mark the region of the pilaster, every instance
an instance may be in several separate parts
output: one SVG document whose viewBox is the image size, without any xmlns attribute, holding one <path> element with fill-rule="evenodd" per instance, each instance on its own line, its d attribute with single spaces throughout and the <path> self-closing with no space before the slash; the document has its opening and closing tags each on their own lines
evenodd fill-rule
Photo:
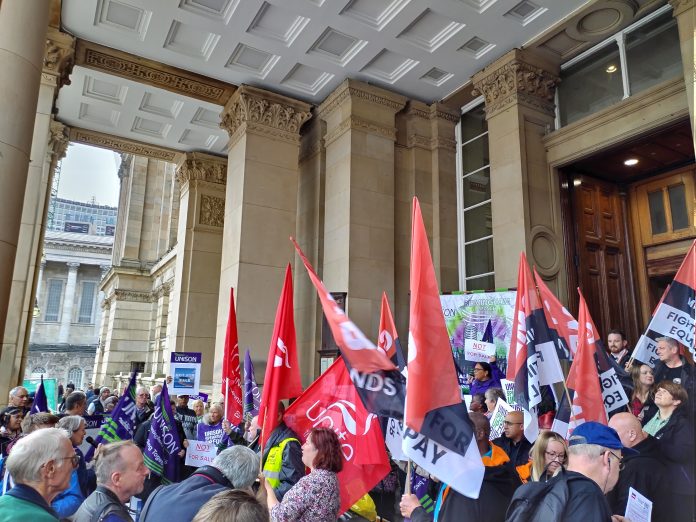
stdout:
<svg viewBox="0 0 696 522">
<path fill-rule="evenodd" d="M 77 275 L 80 263 L 74 262 L 67 262 L 68 276 L 63 299 L 60 328 L 58 342 L 61 343 L 68 343 L 69 339 L 70 327 L 73 317 L 73 311 L 76 295 L 76 287 Z"/>
<path fill-rule="evenodd" d="M 265 360 L 278 298 L 282 285 L 285 265 L 294 259 L 292 246 L 288 239 L 296 230 L 296 222 L 300 128 L 311 116 L 308 104 L 267 91 L 243 85 L 233 94 L 222 113 L 221 125 L 231 135 L 228 156 L 226 194 L 224 206 L 224 233 L 222 249 L 213 390 L 219 384 L 229 303 L 230 286 L 235 288 L 239 341 L 241 348 L 250 347 L 255 360 Z M 218 216 L 211 208 L 210 216 Z"/>
<path fill-rule="evenodd" d="M 693 142 L 696 149 L 696 111 L 695 107 L 696 85 L 696 0 L 668 0 L 673 9 L 673 15 L 677 21 L 680 43 L 682 61 L 692 133 Z"/>
<path fill-rule="evenodd" d="M 557 280 L 564 277 L 564 256 L 558 180 L 549 175 L 545 149 L 542 139 L 553 125 L 555 88 L 558 81 L 558 68 L 527 51 L 514 49 L 473 77 L 474 88 L 484 96 L 489 131 L 492 211 L 493 247 L 495 267 L 495 282 L 497 287 L 512 287 L 516 284 L 519 253 L 525 251 L 530 263 L 535 265 L 542 276 L 554 286 Z"/>
</svg>

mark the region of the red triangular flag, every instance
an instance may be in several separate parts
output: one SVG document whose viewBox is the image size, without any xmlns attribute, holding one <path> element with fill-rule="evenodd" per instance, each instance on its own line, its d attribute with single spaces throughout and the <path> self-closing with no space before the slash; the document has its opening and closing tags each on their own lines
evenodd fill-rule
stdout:
<svg viewBox="0 0 696 522">
<path fill-rule="evenodd" d="M 461 394 L 449 338 L 442 310 L 439 291 L 418 199 L 413 197 L 410 287 L 411 296 L 410 304 L 407 394 L 405 413 L 405 424 L 417 432 L 422 432 L 422 425 L 427 413 L 438 408 L 461 403 Z"/>
<path fill-rule="evenodd" d="M 548 326 L 556 330 L 558 336 L 562 338 L 573 357 L 577 349 L 578 327 L 578 323 L 566 308 L 561 303 L 546 285 L 534 268 L 534 276 L 543 304 L 544 314 L 546 318 Z"/>
<path fill-rule="evenodd" d="M 386 292 L 383 292 L 381 306 L 380 321 L 377 346 L 384 351 L 391 361 L 401 369 L 405 368 L 405 360 L 398 335 L 393 318 Z"/>
<path fill-rule="evenodd" d="M 343 454 L 343 469 L 338 475 L 341 503 L 339 513 L 343 513 L 387 475 L 391 468 L 385 446 L 384 439 L 377 416 L 368 412 L 363 405 L 351 380 L 343 359 L 339 357 L 287 410 L 284 419 L 286 424 L 304 441 L 309 431 L 315 427 L 329 427 L 336 431 L 339 437 Z"/>
<path fill-rule="evenodd" d="M 584 422 L 594 421 L 607 425 L 607 419 L 597 367 L 595 359 L 596 343 L 598 332 L 590 315 L 583 294 L 578 288 L 579 298 L 578 329 L 578 337 L 577 350 L 567 378 L 567 387 L 575 391 L 572 406 L 572 413 L 570 425 L 571 429 Z"/>
<path fill-rule="evenodd" d="M 231 287 L 230 294 L 230 304 L 223 359 L 222 376 L 222 392 L 225 403 L 225 418 L 233 425 L 239 425 L 243 419 L 242 387 L 236 316 L 234 301 L 234 292 Z"/>
<path fill-rule="evenodd" d="M 290 264 L 287 265 L 285 279 L 278 305 L 266 368 L 263 390 L 259 412 L 259 425 L 263 427 L 261 445 L 264 446 L 270 435 L 278 424 L 278 404 L 280 400 L 298 397 L 302 392 L 301 379 L 298 362 L 294 319 L 292 273 Z"/>
</svg>

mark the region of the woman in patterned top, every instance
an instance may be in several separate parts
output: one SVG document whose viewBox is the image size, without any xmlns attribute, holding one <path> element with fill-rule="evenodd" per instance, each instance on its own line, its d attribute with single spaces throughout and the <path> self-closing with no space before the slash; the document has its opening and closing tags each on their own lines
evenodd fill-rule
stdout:
<svg viewBox="0 0 696 522">
<path fill-rule="evenodd" d="M 339 489 L 337 474 L 342 468 L 341 447 L 336 433 L 328 428 L 316 428 L 311 430 L 302 448 L 302 460 L 305 465 L 310 468 L 310 473 L 298 481 L 284 496 L 282 502 L 278 501 L 274 491 L 269 482 L 265 482 L 271 522 L 293 522 L 336 521 L 340 504 Z"/>
</svg>

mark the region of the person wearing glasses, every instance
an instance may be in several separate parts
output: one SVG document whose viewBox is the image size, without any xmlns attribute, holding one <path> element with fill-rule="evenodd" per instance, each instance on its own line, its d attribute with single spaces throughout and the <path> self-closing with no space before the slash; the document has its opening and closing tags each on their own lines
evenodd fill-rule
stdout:
<svg viewBox="0 0 696 522">
<path fill-rule="evenodd" d="M 529 461 L 529 455 L 532 445 L 524 435 L 524 419 L 523 412 L 519 411 L 510 411 L 505 417 L 503 427 L 503 435 L 493 440 L 494 444 L 503 449 L 508 456 L 512 464 L 516 467 L 526 465 Z"/>
<path fill-rule="evenodd" d="M 530 452 L 530 460 L 527 466 L 519 466 L 517 469 L 521 479 L 526 483 L 528 480 L 546 482 L 563 468 L 567 465 L 567 443 L 560 435 L 552 431 L 545 431 L 540 433 Z"/>
<path fill-rule="evenodd" d="M 47 428 L 32 433 L 20 439 L 15 445 L 7 460 L 7 467 L 15 482 L 15 486 L 0 498 L 0 522 L 30 521 L 35 522 L 52 522 L 60 519 L 50 505 L 56 496 L 69 486 L 71 475 L 78 463 L 78 458 L 75 454 L 65 430 L 57 428 Z"/>
<path fill-rule="evenodd" d="M 490 359 L 490 363 L 484 362 L 476 362 L 473 369 L 473 378 L 470 382 L 470 394 L 472 395 L 480 393 L 485 393 L 490 388 L 501 388 L 501 380 L 504 376 L 496 364 L 496 357 L 492 356 Z"/>
</svg>

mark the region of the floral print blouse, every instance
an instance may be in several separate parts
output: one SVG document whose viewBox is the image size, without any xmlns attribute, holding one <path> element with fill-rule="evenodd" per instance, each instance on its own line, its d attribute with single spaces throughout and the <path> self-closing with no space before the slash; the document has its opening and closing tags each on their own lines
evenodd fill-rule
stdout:
<svg viewBox="0 0 696 522">
<path fill-rule="evenodd" d="M 336 521 L 340 504 L 339 487 L 336 473 L 321 469 L 314 469 L 295 484 L 284 496 L 282 501 L 271 509 L 270 518 L 272 522 L 295 522 Z"/>
</svg>

